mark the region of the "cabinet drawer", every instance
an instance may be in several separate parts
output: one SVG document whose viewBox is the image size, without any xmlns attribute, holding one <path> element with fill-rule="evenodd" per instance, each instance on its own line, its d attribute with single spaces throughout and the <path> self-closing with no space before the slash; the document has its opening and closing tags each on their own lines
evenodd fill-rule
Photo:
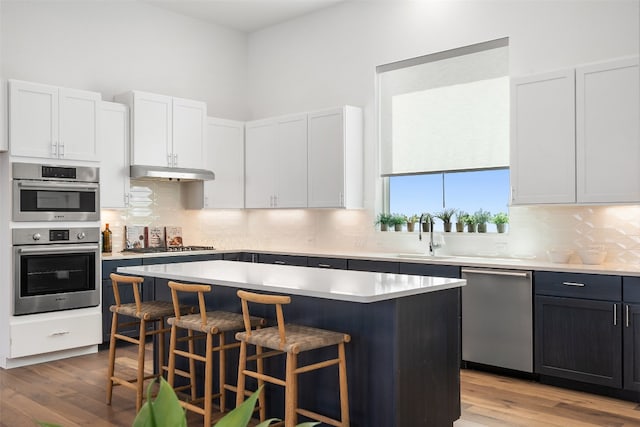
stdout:
<svg viewBox="0 0 640 427">
<path fill-rule="evenodd" d="M 21 319 L 10 326 L 10 335 L 11 339 L 10 350 L 10 357 L 14 358 L 63 350 L 98 344 L 102 342 L 101 331 L 101 313 L 68 314 L 57 314 L 32 320 Z"/>
<path fill-rule="evenodd" d="M 313 257 L 308 257 L 308 261 L 307 266 L 310 267 L 326 268 L 335 269 L 340 269 L 347 270 L 347 259 L 335 258 Z"/>
<path fill-rule="evenodd" d="M 623 301 L 631 303 L 640 303 L 640 277 L 623 277 Z"/>
<path fill-rule="evenodd" d="M 307 256 L 286 255 L 264 254 L 258 254 L 258 263 L 277 264 L 284 265 L 303 266 L 307 266 Z"/>
<path fill-rule="evenodd" d="M 595 275 L 591 274 L 573 273 L 539 272 L 535 272 L 534 277 L 535 294 L 576 298 L 615 301 L 620 301 L 622 298 L 622 276 L 617 276 Z"/>
<path fill-rule="evenodd" d="M 461 278 L 460 267 L 458 266 L 439 265 L 412 263 L 400 263 L 399 270 L 400 274 L 404 274 L 439 277 L 456 278 Z"/>
<path fill-rule="evenodd" d="M 379 261 L 352 259 L 348 259 L 348 269 L 351 270 L 366 271 L 373 272 L 388 273 L 399 274 L 399 262 Z"/>
</svg>

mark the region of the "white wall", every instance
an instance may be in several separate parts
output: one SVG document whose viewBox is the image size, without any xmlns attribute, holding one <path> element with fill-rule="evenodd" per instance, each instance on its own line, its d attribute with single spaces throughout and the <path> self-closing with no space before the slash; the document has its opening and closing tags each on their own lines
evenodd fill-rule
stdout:
<svg viewBox="0 0 640 427">
<path fill-rule="evenodd" d="M 246 80 L 246 35 L 184 16 L 140 2 L 126 1 L 27 1 L 1 1 L 1 36 L 2 66 L 0 74 L 4 79 L 18 79 L 101 92 L 104 100 L 112 100 L 113 95 L 134 89 L 205 101 L 210 115 L 232 119 L 245 119 L 247 115 Z"/>
</svg>

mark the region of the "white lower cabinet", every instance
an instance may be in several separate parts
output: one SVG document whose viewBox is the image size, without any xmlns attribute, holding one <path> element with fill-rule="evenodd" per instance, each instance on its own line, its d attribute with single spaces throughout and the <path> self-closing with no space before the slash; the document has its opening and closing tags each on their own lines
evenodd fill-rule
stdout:
<svg viewBox="0 0 640 427">
<path fill-rule="evenodd" d="M 183 192 L 186 196 L 185 205 L 188 209 L 217 209 L 244 208 L 244 123 L 242 122 L 208 117 L 207 129 L 204 147 L 204 168 L 213 171 L 215 175 L 215 179 L 211 181 L 184 183 Z"/>
<path fill-rule="evenodd" d="M 250 122 L 246 123 L 245 156 L 245 208 L 303 208 L 307 206 L 307 113 Z"/>
<path fill-rule="evenodd" d="M 361 108 L 350 106 L 308 113 L 308 206 L 312 208 L 363 208 L 363 117 Z"/>
<path fill-rule="evenodd" d="M 10 358 L 16 358 L 35 355 L 87 346 L 96 345 L 102 342 L 101 330 L 102 326 L 101 311 L 98 309 L 87 312 L 82 309 L 80 313 L 73 311 L 68 311 L 18 317 L 14 317 L 10 322 Z"/>
<path fill-rule="evenodd" d="M 640 87 L 638 56 L 578 67 L 570 70 L 513 79 L 511 88 L 512 102 L 511 131 L 511 176 L 513 204 L 592 203 L 640 203 Z"/>
<path fill-rule="evenodd" d="M 129 172 L 129 111 L 127 105 L 109 102 L 101 102 L 100 109 L 101 126 L 99 140 L 102 154 L 100 166 L 100 204 L 102 208 L 124 208 L 128 206 L 128 200 L 130 183 Z"/>
</svg>

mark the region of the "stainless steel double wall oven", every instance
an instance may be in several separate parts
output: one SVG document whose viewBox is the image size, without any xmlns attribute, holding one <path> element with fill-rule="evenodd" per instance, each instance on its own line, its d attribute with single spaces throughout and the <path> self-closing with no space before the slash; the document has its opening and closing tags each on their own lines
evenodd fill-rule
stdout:
<svg viewBox="0 0 640 427">
<path fill-rule="evenodd" d="M 99 171 L 96 167 L 79 167 L 21 163 L 12 163 L 13 215 L 14 226 L 12 230 L 14 282 L 14 315 L 20 315 L 96 306 L 100 303 L 100 251 L 99 238 L 100 234 Z M 24 227 L 25 221 L 30 226 Z"/>
</svg>

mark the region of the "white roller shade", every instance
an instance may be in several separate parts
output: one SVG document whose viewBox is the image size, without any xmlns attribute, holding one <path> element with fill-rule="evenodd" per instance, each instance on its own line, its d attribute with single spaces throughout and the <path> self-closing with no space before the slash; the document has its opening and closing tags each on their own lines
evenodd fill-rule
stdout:
<svg viewBox="0 0 640 427">
<path fill-rule="evenodd" d="M 381 174 L 385 176 L 393 175 L 505 167 L 509 166 L 509 88 L 507 46 L 468 52 L 469 48 L 448 52 L 450 56 L 416 64 L 388 66 L 379 67 L 381 151 Z M 420 57 L 411 62 L 420 62 Z"/>
</svg>

